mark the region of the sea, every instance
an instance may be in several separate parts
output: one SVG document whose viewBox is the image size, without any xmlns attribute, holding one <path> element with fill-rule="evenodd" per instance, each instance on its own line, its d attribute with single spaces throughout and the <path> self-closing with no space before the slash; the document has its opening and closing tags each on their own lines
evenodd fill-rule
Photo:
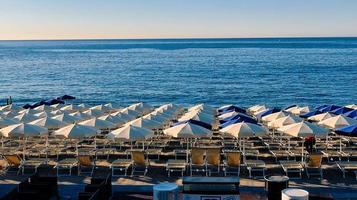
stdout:
<svg viewBox="0 0 357 200">
<path fill-rule="evenodd" d="M 271 107 L 281 107 L 293 104 L 315 106 L 323 104 L 332 104 L 343 105 L 357 103 L 357 38 L 247 38 L 243 39 L 154 39 L 78 40 L 8 41 L 0 41 L 0 104 L 4 103 L 10 95 L 15 104 L 21 105 L 68 94 L 76 97 L 76 103 L 98 104 L 110 102 L 123 106 L 140 101 L 155 105 L 167 103 L 174 103 L 187 106 L 202 102 L 216 107 L 225 104 L 233 104 L 246 107 L 256 104 L 264 104 Z"/>
</svg>

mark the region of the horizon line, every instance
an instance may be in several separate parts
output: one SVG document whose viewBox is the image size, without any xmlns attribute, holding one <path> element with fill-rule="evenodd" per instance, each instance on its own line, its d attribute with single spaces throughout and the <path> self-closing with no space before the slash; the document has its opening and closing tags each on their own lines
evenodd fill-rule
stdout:
<svg viewBox="0 0 357 200">
<path fill-rule="evenodd" d="M 84 41 L 105 40 L 176 40 L 193 39 L 191 40 L 197 39 L 195 40 L 204 39 L 295 39 L 324 38 L 328 39 L 329 38 L 357 38 L 357 34 L 356 36 L 285 36 L 277 37 L 273 36 L 259 37 L 179 37 L 155 38 L 151 37 L 145 38 L 74 38 L 62 39 L 58 38 L 57 40 L 56 38 L 50 39 L 52 38 L 45 39 L 47 38 L 41 39 L 0 39 L 0 41 L 73 41 L 80 40 Z"/>
</svg>

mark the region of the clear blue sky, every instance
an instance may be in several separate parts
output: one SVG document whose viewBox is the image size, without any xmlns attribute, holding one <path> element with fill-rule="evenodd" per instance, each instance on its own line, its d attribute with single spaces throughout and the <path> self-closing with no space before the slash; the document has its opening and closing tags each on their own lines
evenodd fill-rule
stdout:
<svg viewBox="0 0 357 200">
<path fill-rule="evenodd" d="M 273 37 L 318 36 L 357 36 L 357 0 L 0 0 L 0 39 L 44 39 L 109 38 L 160 38 L 205 37 Z"/>
</svg>

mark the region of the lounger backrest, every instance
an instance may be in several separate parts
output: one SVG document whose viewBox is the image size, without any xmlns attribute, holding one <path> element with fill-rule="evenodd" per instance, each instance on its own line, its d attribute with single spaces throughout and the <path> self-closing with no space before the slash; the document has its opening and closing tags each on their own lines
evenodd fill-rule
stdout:
<svg viewBox="0 0 357 200">
<path fill-rule="evenodd" d="M 221 157 L 220 158 L 221 149 L 219 148 L 208 148 L 206 151 L 207 159 L 207 163 L 211 165 L 216 165 L 217 167 L 220 163 Z"/>
<path fill-rule="evenodd" d="M 134 164 L 142 166 L 145 166 L 146 164 L 145 155 L 143 151 L 133 151 L 131 152 L 133 163 L 134 161 Z"/>
<path fill-rule="evenodd" d="M 203 165 L 205 163 L 204 156 L 206 150 L 202 148 L 192 148 L 191 153 L 191 158 L 192 164 L 201 165 Z"/>
<path fill-rule="evenodd" d="M 321 167 L 322 158 L 322 154 L 311 154 L 309 158 L 308 167 L 314 167 L 318 168 Z"/>
<path fill-rule="evenodd" d="M 232 167 L 236 167 L 240 166 L 241 160 L 241 153 L 239 152 L 228 152 L 226 153 L 227 157 L 227 165 Z"/>
<path fill-rule="evenodd" d="M 92 166 L 93 164 L 93 162 L 90 156 L 91 155 L 78 155 L 78 161 L 80 165 L 85 166 Z"/>
<path fill-rule="evenodd" d="M 4 155 L 4 157 L 9 164 L 13 166 L 20 166 L 21 164 L 21 159 L 18 155 L 14 154 L 12 155 Z"/>
</svg>

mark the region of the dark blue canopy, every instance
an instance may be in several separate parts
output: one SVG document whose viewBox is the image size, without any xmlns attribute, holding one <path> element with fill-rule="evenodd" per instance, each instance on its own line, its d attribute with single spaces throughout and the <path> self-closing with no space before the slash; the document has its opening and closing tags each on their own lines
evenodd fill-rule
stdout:
<svg viewBox="0 0 357 200">
<path fill-rule="evenodd" d="M 339 115 L 339 114 L 343 114 L 349 112 L 349 111 L 353 111 L 355 109 L 344 107 L 340 107 L 342 108 L 338 108 L 332 111 L 331 112 L 331 113 Z"/>
<path fill-rule="evenodd" d="M 71 100 L 76 98 L 74 96 L 66 95 L 62 95 L 64 96 L 57 97 L 57 99 L 62 100 Z"/>
<path fill-rule="evenodd" d="M 325 112 L 329 112 L 335 110 L 339 108 L 341 108 L 341 106 L 333 105 L 329 105 L 320 109 L 317 109 L 323 113 Z"/>
<path fill-rule="evenodd" d="M 219 126 L 221 128 L 227 127 L 227 126 L 238 123 L 243 122 L 245 122 L 257 124 L 257 122 L 255 120 L 251 121 L 244 120 L 241 118 L 236 118 L 238 119 L 231 120 L 224 123 Z"/>
<path fill-rule="evenodd" d="M 325 105 L 318 106 L 313 109 L 318 110 L 319 110 L 329 106 L 328 104 L 323 104 Z"/>
<path fill-rule="evenodd" d="M 311 111 L 307 113 L 299 115 L 301 118 L 306 118 L 319 114 L 323 113 L 322 112 L 318 110 L 315 110 Z"/>
<path fill-rule="evenodd" d="M 221 114 L 223 114 L 229 112 L 236 111 L 234 112 L 246 113 L 246 110 L 242 108 L 237 106 L 232 105 L 227 107 L 226 107 L 222 109 L 218 109 L 218 113 Z"/>
<path fill-rule="evenodd" d="M 265 111 L 259 113 L 256 117 L 259 119 L 260 119 L 265 116 L 267 115 L 281 111 L 281 109 L 277 108 L 270 108 Z"/>
<path fill-rule="evenodd" d="M 25 109 L 27 109 L 31 108 L 31 105 L 30 104 L 26 104 L 22 107 Z"/>
<path fill-rule="evenodd" d="M 227 118 L 225 118 L 219 121 L 221 125 L 222 124 L 226 122 L 234 120 L 239 119 L 242 121 L 248 122 L 251 123 L 255 123 L 256 125 L 257 121 L 255 119 L 246 115 L 238 113 L 238 114 L 232 116 Z"/>
<path fill-rule="evenodd" d="M 357 110 L 354 110 L 344 113 L 345 116 L 352 118 L 357 117 Z"/>
<path fill-rule="evenodd" d="M 176 123 L 175 123 L 171 126 L 174 126 L 182 124 L 189 123 L 197 125 L 205 128 L 211 130 L 212 128 L 212 126 L 211 125 L 204 122 L 191 119 L 188 120 L 180 121 Z"/>
<path fill-rule="evenodd" d="M 295 105 L 290 105 L 283 108 L 282 110 L 286 110 L 293 107 L 294 107 L 298 106 L 294 104 Z"/>
<path fill-rule="evenodd" d="M 348 126 L 336 129 L 335 132 L 336 134 L 341 135 L 349 136 L 353 137 L 357 137 L 357 125 L 352 125 Z"/>
<path fill-rule="evenodd" d="M 45 103 L 43 104 L 47 105 L 62 104 L 66 103 L 65 102 L 61 100 L 57 99 L 50 99 L 43 102 Z"/>
</svg>

